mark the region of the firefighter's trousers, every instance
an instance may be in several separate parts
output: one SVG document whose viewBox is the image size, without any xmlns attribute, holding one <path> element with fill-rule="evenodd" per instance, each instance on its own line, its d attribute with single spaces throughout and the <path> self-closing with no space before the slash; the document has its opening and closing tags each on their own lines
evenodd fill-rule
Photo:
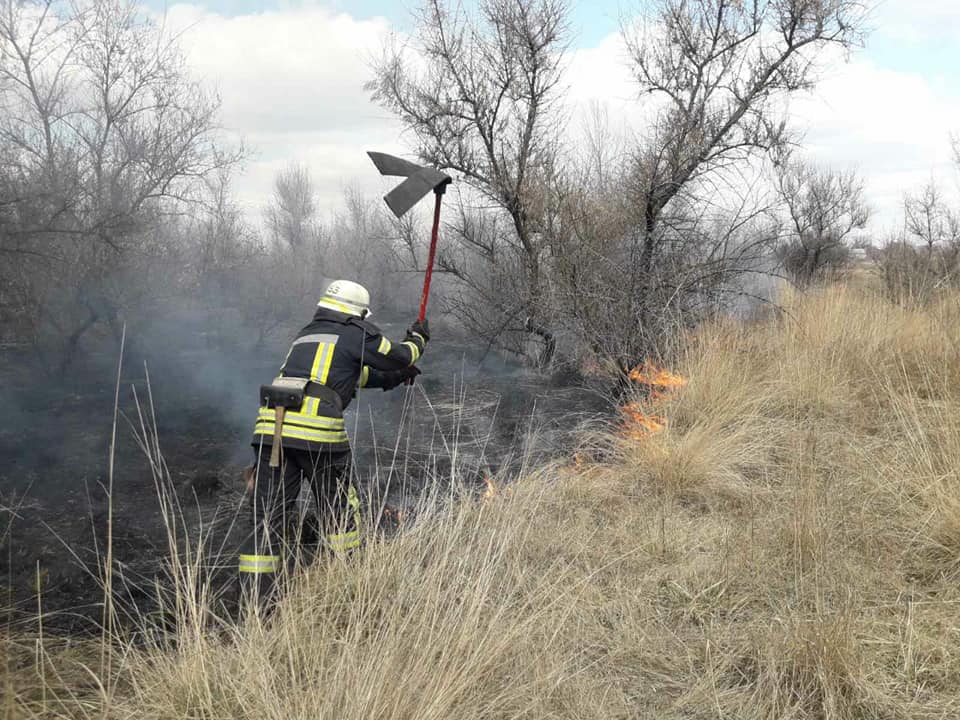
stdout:
<svg viewBox="0 0 960 720">
<path fill-rule="evenodd" d="M 260 450 L 254 472 L 254 486 L 250 496 L 253 527 L 242 548 L 239 563 L 241 591 L 260 605 L 270 602 L 279 573 L 290 569 L 296 558 L 304 532 L 302 521 L 303 512 L 298 500 L 303 480 L 309 481 L 314 503 L 307 511 L 316 518 L 320 539 L 329 551 L 336 553 L 346 552 L 360 544 L 360 505 L 358 496 L 349 479 L 350 452 L 324 453 L 284 448 L 280 468 L 269 467 L 270 446 L 262 446 Z"/>
</svg>

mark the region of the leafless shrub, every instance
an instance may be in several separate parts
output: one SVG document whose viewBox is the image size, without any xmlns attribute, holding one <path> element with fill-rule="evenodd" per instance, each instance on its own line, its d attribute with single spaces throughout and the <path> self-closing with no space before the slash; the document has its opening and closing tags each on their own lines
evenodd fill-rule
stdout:
<svg viewBox="0 0 960 720">
<path fill-rule="evenodd" d="M 960 216 L 948 206 L 941 190 L 935 182 L 931 181 L 916 194 L 907 194 L 904 200 L 905 230 L 908 237 L 923 244 L 929 255 L 934 249 L 957 245 L 960 241 Z"/>
<path fill-rule="evenodd" d="M 830 46 L 848 47 L 857 41 L 863 7 L 857 2 L 779 0 L 775 2 L 709 0 L 662 0 L 644 26 L 625 31 L 640 89 L 663 104 L 645 139 L 640 142 L 631 162 L 629 191 L 636 206 L 636 223 L 626 243 L 629 270 L 620 285 L 630 287 L 624 314 L 645 330 L 646 339 L 631 350 L 631 363 L 650 350 L 664 305 L 664 285 L 671 290 L 667 298 L 691 297 L 692 307 L 675 301 L 670 305 L 684 313 L 701 305 L 705 280 L 714 295 L 726 292 L 726 283 L 758 270 L 756 251 L 765 238 L 762 230 L 743 241 L 743 230 L 755 224 L 763 204 L 750 207 L 744 201 L 742 173 L 751 160 L 781 149 L 792 139 L 777 104 L 787 95 L 811 87 L 818 78 L 816 56 Z M 722 233 L 718 242 L 704 242 L 703 209 L 731 197 L 732 233 Z M 695 282 L 669 282 L 679 269 L 681 279 L 693 274 Z"/>
<path fill-rule="evenodd" d="M 890 240 L 876 255 L 876 265 L 882 278 L 885 294 L 892 302 L 907 306 L 923 305 L 932 300 L 940 291 L 960 285 L 960 250 L 957 246 L 931 247 L 919 247 L 903 239 Z"/>
<path fill-rule="evenodd" d="M 274 181 L 273 197 L 265 210 L 265 217 L 268 231 L 273 241 L 287 246 L 293 251 L 301 250 L 307 245 L 322 242 L 317 215 L 317 207 L 314 184 L 307 168 L 302 165 L 294 164 L 279 172 Z"/>
<path fill-rule="evenodd" d="M 388 51 L 376 68 L 375 79 L 367 86 L 376 100 L 397 114 L 417 138 L 417 154 L 422 161 L 459 172 L 481 207 L 464 207 L 450 229 L 459 247 L 440 257 L 440 268 L 456 279 L 459 288 L 453 308 L 476 331 L 524 332 L 526 327 L 550 340 L 549 313 L 544 304 L 547 280 L 544 267 L 547 241 L 543 232 L 543 211 L 539 204 L 543 179 L 550 174 L 557 154 L 559 131 L 555 112 L 567 33 L 567 5 L 560 0 L 492 0 L 481 4 L 475 16 L 443 0 L 429 0 L 421 13 L 416 58 L 398 47 Z M 480 211 L 502 216 L 494 220 L 477 220 Z M 483 306 L 482 319 L 469 310 Z"/>
<path fill-rule="evenodd" d="M 895 303 L 907 305 L 928 303 L 939 291 L 960 285 L 960 217 L 950 206 L 937 184 L 932 181 L 915 194 L 907 194 L 904 200 L 904 233 L 888 242 L 878 254 L 876 263 L 888 298 Z"/>
<path fill-rule="evenodd" d="M 785 207 L 787 218 L 784 236 L 777 249 L 778 258 L 787 274 L 801 287 L 816 281 L 833 278 L 849 262 L 852 235 L 865 227 L 870 213 L 864 199 L 864 183 L 854 171 L 843 172 L 816 166 L 801 160 L 788 159 L 778 165 L 777 189 Z"/>
<path fill-rule="evenodd" d="M 637 81 L 659 109 L 633 150 L 621 158 L 594 153 L 590 178 L 570 164 L 571 149 L 558 130 L 555 103 L 565 45 L 566 7 L 547 0 L 491 0 L 475 18 L 436 0 L 426 5 L 419 33 L 419 65 L 397 49 L 386 54 L 369 89 L 416 134 L 421 160 L 458 171 L 485 205 L 463 208 L 453 227 L 459 245 L 440 258 L 442 268 L 459 282 L 455 308 L 468 323 L 496 342 L 512 331 L 534 332 L 551 348 L 554 333 L 572 328 L 580 343 L 624 371 L 653 352 L 674 326 L 730 303 L 750 285 L 745 279 L 770 268 L 764 259 L 774 237 L 765 216 L 770 204 L 750 178 L 754 160 L 783 147 L 791 138 L 780 111 L 782 97 L 816 83 L 818 54 L 830 46 L 847 47 L 857 42 L 863 6 L 852 0 L 789 1 L 661 0 L 647 26 L 625 30 Z"/>
<path fill-rule="evenodd" d="M 108 287 L 112 278 L 128 271 L 136 253 L 149 250 L 163 221 L 194 201 L 202 179 L 234 164 L 239 154 L 223 152 L 217 141 L 218 100 L 190 77 L 176 41 L 150 22 L 135 3 L 124 0 L 88 0 L 71 4 L 57 0 L 5 0 L 0 3 L 0 103 L 5 108 L 0 124 L 0 224 L 3 284 L 13 287 L 24 327 L 33 338 L 51 337 L 59 347 L 57 366 L 64 370 L 81 338 L 94 326 L 105 324 L 118 333 L 120 309 Z"/>
<path fill-rule="evenodd" d="M 411 248 L 409 242 L 413 236 L 404 232 L 408 224 L 397 222 L 386 210 L 380 198 L 367 196 L 356 189 L 348 187 L 344 193 L 343 209 L 335 214 L 327 229 L 329 251 L 326 260 L 327 274 L 356 279 L 371 291 L 375 310 L 379 316 L 387 310 L 387 299 L 397 306 L 413 307 L 415 299 L 413 294 L 416 283 L 411 283 L 406 254 Z"/>
<path fill-rule="evenodd" d="M 630 194 L 574 190 L 566 199 L 562 238 L 558 235 L 554 262 L 555 298 L 562 324 L 571 328 L 583 352 L 604 364 L 611 363 L 622 379 L 642 360 L 669 352 L 669 345 L 682 331 L 720 312 L 736 310 L 737 300 L 751 294 L 761 298 L 763 291 L 750 280 L 774 272 L 767 255 L 777 233 L 767 214 L 768 205 L 761 190 L 754 189 L 743 203 L 730 209 L 698 205 L 688 195 L 674 200 L 669 212 L 662 215 L 657 228 L 656 262 L 645 274 L 638 271 L 643 244 L 643 221 Z M 576 183 L 577 187 L 588 188 L 590 183 Z"/>
</svg>

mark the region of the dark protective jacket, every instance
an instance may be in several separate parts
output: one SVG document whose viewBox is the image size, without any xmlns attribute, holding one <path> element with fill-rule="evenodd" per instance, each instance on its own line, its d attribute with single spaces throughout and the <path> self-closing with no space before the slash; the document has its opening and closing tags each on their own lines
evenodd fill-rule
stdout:
<svg viewBox="0 0 960 720">
<path fill-rule="evenodd" d="M 302 329 L 293 341 L 280 373 L 284 377 L 311 379 L 304 402 L 298 411 L 286 411 L 282 429 L 282 446 L 320 452 L 339 452 L 350 450 L 343 417 L 343 411 L 353 399 L 357 387 L 375 388 L 396 385 L 394 373 L 417 362 L 424 350 L 425 340 L 420 334 L 409 331 L 402 343 L 394 344 L 373 324 L 360 318 L 321 307 L 317 310 L 311 323 Z M 260 407 L 254 431 L 253 446 L 272 445 L 275 428 L 275 412 L 273 408 Z"/>
</svg>

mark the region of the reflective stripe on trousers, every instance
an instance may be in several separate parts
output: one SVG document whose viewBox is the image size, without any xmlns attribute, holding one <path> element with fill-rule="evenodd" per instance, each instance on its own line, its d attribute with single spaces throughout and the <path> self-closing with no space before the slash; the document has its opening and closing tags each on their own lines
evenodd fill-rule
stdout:
<svg viewBox="0 0 960 720">
<path fill-rule="evenodd" d="M 276 573 L 280 569 L 281 557 L 276 555 L 253 555 L 241 554 L 239 560 L 239 573 Z"/>
<path fill-rule="evenodd" d="M 352 517 L 354 530 L 341 533 L 332 533 L 327 536 L 328 543 L 331 550 L 335 552 L 341 552 L 358 547 L 361 543 L 360 531 L 361 527 L 361 520 L 360 503 L 358 495 L 352 483 L 348 488 L 347 495 L 347 501 L 349 506 L 352 511 Z"/>
</svg>

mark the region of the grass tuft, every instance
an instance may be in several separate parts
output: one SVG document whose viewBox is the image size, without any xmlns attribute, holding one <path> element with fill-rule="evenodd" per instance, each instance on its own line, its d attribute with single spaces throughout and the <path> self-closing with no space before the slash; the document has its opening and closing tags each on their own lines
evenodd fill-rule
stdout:
<svg viewBox="0 0 960 720">
<path fill-rule="evenodd" d="M 577 455 L 495 486 L 486 498 L 458 487 L 426 497 L 396 537 L 372 537 L 353 557 L 318 563 L 291 578 L 284 600 L 271 620 L 223 621 L 201 607 L 212 594 L 183 589 L 178 612 L 186 619 L 177 636 L 137 647 L 118 643 L 109 692 L 82 694 L 86 716 L 173 718 L 617 718 L 779 720 L 926 719 L 960 717 L 960 373 L 960 298 L 952 296 L 922 307 L 891 306 L 867 288 L 836 287 L 788 298 L 784 314 L 750 325 L 720 323 L 689 337 L 674 366 L 688 385 L 654 402 L 638 389 L 634 402 L 666 420 L 664 430 L 644 437 L 594 433 Z M 47 689 L 48 715 L 68 714 L 56 691 Z M 183 573 L 183 586 L 199 583 L 201 574 Z"/>
</svg>

